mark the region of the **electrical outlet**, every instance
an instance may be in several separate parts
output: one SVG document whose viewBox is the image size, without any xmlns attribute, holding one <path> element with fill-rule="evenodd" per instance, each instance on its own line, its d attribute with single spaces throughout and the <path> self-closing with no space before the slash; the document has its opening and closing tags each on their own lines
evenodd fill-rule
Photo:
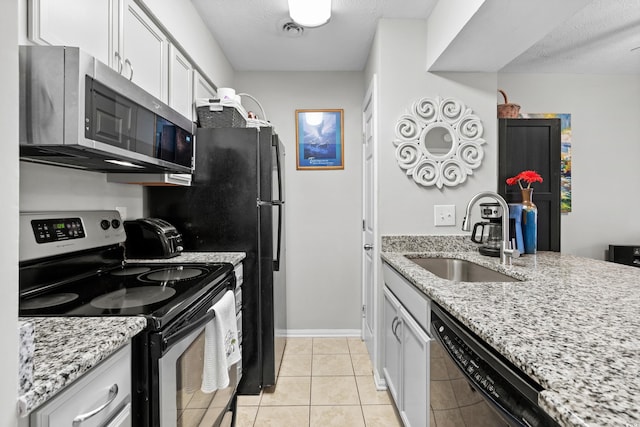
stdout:
<svg viewBox="0 0 640 427">
<path fill-rule="evenodd" d="M 455 205 L 434 205 L 434 226 L 455 226 Z"/>
</svg>

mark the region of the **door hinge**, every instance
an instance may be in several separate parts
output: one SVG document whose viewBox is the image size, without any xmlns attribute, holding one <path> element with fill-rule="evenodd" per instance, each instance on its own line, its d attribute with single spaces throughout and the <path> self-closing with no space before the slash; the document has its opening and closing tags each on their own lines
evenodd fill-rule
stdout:
<svg viewBox="0 0 640 427">
<path fill-rule="evenodd" d="M 365 219 L 363 219 L 362 222 L 362 231 L 365 231 L 366 230 Z"/>
<path fill-rule="evenodd" d="M 366 311 L 366 306 L 364 305 L 362 305 L 362 317 L 365 317 Z"/>
</svg>

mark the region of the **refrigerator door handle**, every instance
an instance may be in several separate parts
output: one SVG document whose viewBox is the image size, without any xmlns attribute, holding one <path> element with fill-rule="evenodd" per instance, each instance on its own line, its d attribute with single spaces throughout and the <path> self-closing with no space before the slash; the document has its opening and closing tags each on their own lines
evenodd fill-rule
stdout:
<svg viewBox="0 0 640 427">
<path fill-rule="evenodd" d="M 282 170 L 280 146 L 279 139 L 276 137 L 272 139 L 272 145 L 275 149 L 276 170 L 277 172 L 278 200 L 274 200 L 274 205 L 277 206 L 278 212 L 278 220 L 277 241 L 276 258 L 273 263 L 274 271 L 280 271 L 281 252 L 283 223 L 283 214 L 284 196 L 282 192 Z"/>
<path fill-rule="evenodd" d="M 274 271 L 280 271 L 281 250 L 282 238 L 282 216 L 283 212 L 282 212 L 284 201 L 278 201 L 279 203 L 275 205 L 278 210 L 278 219 L 277 242 L 276 258 L 273 262 L 273 267 Z"/>
<path fill-rule="evenodd" d="M 257 206 L 260 207 L 266 206 L 271 207 L 276 207 L 278 210 L 278 217 L 277 240 L 277 245 L 275 253 L 275 258 L 273 261 L 273 267 L 274 271 L 279 271 L 280 267 L 281 254 L 282 236 L 282 209 L 285 202 L 282 200 L 275 200 L 269 201 L 257 200 Z"/>
<path fill-rule="evenodd" d="M 280 206 L 284 205 L 285 202 L 281 200 L 273 200 L 269 201 L 257 200 L 257 206 Z"/>
</svg>

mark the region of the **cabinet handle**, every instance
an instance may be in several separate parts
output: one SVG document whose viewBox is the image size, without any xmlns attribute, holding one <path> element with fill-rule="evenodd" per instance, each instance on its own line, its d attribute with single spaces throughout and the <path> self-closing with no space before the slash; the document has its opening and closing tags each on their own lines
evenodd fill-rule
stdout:
<svg viewBox="0 0 640 427">
<path fill-rule="evenodd" d="M 397 334 L 397 329 L 400 325 L 401 324 L 401 320 L 399 318 L 395 318 L 398 320 L 394 328 L 393 329 L 393 333 L 396 338 L 399 341 L 397 342 L 401 342 L 401 341 L 400 337 Z"/>
<path fill-rule="evenodd" d="M 120 52 L 115 52 L 115 57 L 118 61 L 118 73 L 121 74 L 122 74 L 123 66 L 122 58 L 121 57 L 119 53 Z"/>
<path fill-rule="evenodd" d="M 72 426 L 75 427 L 79 426 L 80 424 L 96 415 L 102 411 L 107 407 L 114 401 L 117 396 L 118 392 L 118 388 L 117 384 L 113 384 L 109 389 L 109 394 L 107 402 L 97 408 L 86 413 L 75 417 L 72 423 Z"/>
<path fill-rule="evenodd" d="M 134 69 L 129 59 L 127 57 L 124 62 L 126 66 L 128 63 L 131 72 L 130 75 L 129 79 L 131 82 L 133 77 L 134 71 Z"/>
</svg>

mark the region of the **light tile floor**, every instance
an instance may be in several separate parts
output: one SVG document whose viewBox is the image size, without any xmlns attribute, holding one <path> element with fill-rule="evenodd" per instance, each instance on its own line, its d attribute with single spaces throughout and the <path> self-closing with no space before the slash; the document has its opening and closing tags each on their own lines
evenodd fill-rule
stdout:
<svg viewBox="0 0 640 427">
<path fill-rule="evenodd" d="M 236 427 L 330 427 L 334 426 L 347 427 L 401 427 L 402 425 L 390 397 L 386 391 L 377 391 L 374 384 L 372 366 L 364 343 L 358 338 L 288 338 L 275 392 L 262 394 L 258 396 L 239 396 Z"/>
</svg>

